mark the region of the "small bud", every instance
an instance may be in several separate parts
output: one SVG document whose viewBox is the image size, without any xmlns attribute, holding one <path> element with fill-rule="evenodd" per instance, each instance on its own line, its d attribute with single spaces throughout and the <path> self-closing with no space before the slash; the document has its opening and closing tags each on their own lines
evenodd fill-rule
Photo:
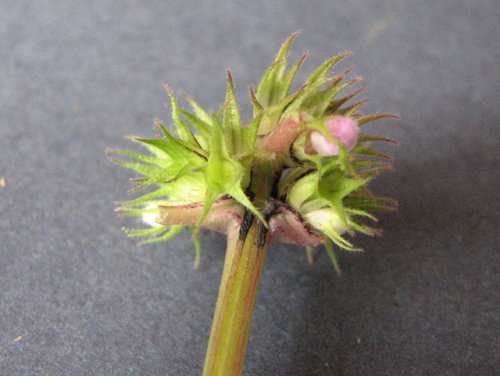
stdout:
<svg viewBox="0 0 500 376">
<path fill-rule="evenodd" d="M 340 116 L 329 120 L 325 124 L 330 133 L 335 137 L 349 150 L 355 146 L 357 141 L 359 128 L 355 121 L 351 117 Z M 310 136 L 310 141 L 313 148 L 316 152 L 322 155 L 337 155 L 339 152 L 339 147 L 335 144 L 329 143 L 323 135 L 318 132 L 312 132 Z"/>
<path fill-rule="evenodd" d="M 316 228 L 327 233 L 332 231 L 337 234 L 340 235 L 347 231 L 347 229 L 344 223 L 334 209 L 328 208 L 322 208 L 324 209 L 315 210 L 304 215 L 306 221 Z"/>
</svg>

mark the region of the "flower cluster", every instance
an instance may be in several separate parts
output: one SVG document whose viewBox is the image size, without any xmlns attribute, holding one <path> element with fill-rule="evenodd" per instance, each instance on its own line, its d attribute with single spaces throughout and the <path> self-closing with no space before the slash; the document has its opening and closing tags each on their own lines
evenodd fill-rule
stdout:
<svg viewBox="0 0 500 376">
<path fill-rule="evenodd" d="M 366 187 L 376 175 L 388 168 L 387 156 L 370 148 L 373 141 L 394 142 L 382 137 L 369 136 L 362 131 L 365 124 L 377 119 L 396 116 L 383 113 L 365 115 L 358 113 L 365 101 L 347 105 L 362 89 L 340 96 L 341 92 L 359 81 L 359 76 L 345 81 L 350 69 L 334 76 L 330 72 L 333 66 L 350 53 L 340 54 L 322 63 L 296 92 L 291 90 L 292 82 L 306 55 L 288 67 L 288 51 L 297 34 L 293 34 L 283 44 L 275 60 L 264 74 L 256 90 L 250 91 L 254 117 L 246 124 L 242 122 L 234 90 L 232 76 L 228 74 L 225 103 L 217 113 L 206 112 L 191 97 L 185 97 L 192 109 L 182 109 L 172 91 L 167 87 L 171 102 L 173 129 L 156 121 L 162 137 L 154 139 L 133 138 L 150 151 L 147 155 L 125 150 L 110 151 L 130 158 L 134 161 L 114 160 L 119 164 L 140 174 L 134 181 L 137 185 L 132 192 L 148 188 L 147 193 L 121 204 L 118 209 L 123 215 L 140 217 L 151 227 L 126 231 L 132 236 L 147 237 L 149 242 L 168 240 L 187 227 L 192 231 L 199 260 L 198 230 L 203 227 L 226 233 L 231 226 L 240 226 L 248 215 L 258 218 L 268 233 L 269 239 L 312 247 L 325 244 L 334 263 L 333 244 L 348 250 L 356 249 L 344 236 L 358 232 L 374 236 L 380 231 L 365 224 L 364 219 L 374 220 L 373 211 L 393 209 L 394 200 L 373 196 Z"/>
</svg>

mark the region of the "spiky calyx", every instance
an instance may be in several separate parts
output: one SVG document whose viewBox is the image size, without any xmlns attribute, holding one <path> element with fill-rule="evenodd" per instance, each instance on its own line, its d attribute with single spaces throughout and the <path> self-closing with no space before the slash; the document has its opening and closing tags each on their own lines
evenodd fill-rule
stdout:
<svg viewBox="0 0 500 376">
<path fill-rule="evenodd" d="M 292 82 L 306 55 L 304 54 L 288 68 L 288 51 L 298 33 L 294 33 L 284 43 L 274 61 L 264 74 L 256 90 L 250 90 L 254 117 L 247 123 L 243 124 L 234 91 L 233 79 L 228 72 L 225 103 L 217 113 L 206 112 L 191 97 L 185 97 L 191 106 L 191 111 L 181 108 L 171 89 L 166 88 L 171 100 L 173 128 L 168 128 L 158 121 L 156 125 L 163 134 L 159 139 L 133 139 L 149 149 L 150 154 L 146 155 L 124 150 L 111 151 L 132 158 L 133 162 L 119 160 L 115 162 L 140 174 L 134 192 L 153 186 L 151 191 L 133 200 L 123 203 L 117 210 L 128 216 L 139 216 L 150 222 L 155 218 L 158 225 L 142 230 L 127 230 L 131 236 L 149 237 L 148 242 L 166 241 L 188 226 L 196 239 L 201 226 L 226 233 L 228 225 L 243 224 L 248 214 L 257 217 L 273 240 L 301 244 L 309 248 L 326 242 L 330 256 L 334 257 L 331 245 L 335 244 L 347 250 L 355 250 L 352 244 L 343 237 L 343 233 L 359 232 L 373 236 L 380 231 L 362 223 L 362 219 L 375 220 L 371 211 L 392 209 L 395 201 L 372 195 L 367 188 L 368 183 L 382 171 L 387 169 L 386 156 L 370 148 L 371 141 L 393 141 L 383 138 L 370 136 L 362 132 L 362 127 L 373 120 L 395 116 L 391 114 L 379 113 L 364 115 L 358 113 L 365 101 L 344 105 L 362 90 L 339 97 L 339 93 L 359 81 L 359 77 L 344 81 L 350 70 L 336 75 L 330 75 L 331 68 L 350 53 L 344 53 L 331 58 L 318 67 L 298 90 L 291 91 Z"/>
</svg>

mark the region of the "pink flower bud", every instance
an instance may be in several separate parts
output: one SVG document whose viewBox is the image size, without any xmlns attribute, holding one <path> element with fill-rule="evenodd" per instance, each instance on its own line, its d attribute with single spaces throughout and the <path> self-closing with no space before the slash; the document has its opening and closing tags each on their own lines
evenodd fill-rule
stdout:
<svg viewBox="0 0 500 376">
<path fill-rule="evenodd" d="M 357 141 L 359 128 L 355 121 L 351 118 L 343 116 L 339 116 L 329 120 L 325 124 L 330 133 L 342 143 L 348 150 L 353 148 L 356 144 Z M 312 132 L 310 136 L 311 144 L 315 151 L 322 155 L 337 155 L 339 152 L 339 147 L 335 144 L 329 143 L 323 135 L 318 132 Z"/>
</svg>

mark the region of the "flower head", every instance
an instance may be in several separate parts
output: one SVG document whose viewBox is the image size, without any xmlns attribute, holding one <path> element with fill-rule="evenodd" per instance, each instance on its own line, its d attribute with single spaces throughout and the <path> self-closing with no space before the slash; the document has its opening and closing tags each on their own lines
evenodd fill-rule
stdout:
<svg viewBox="0 0 500 376">
<path fill-rule="evenodd" d="M 370 235 L 377 234 L 377 230 L 366 225 L 364 219 L 375 220 L 371 211 L 389 209 L 394 206 L 393 200 L 373 196 L 366 186 L 378 173 L 387 169 L 385 156 L 369 147 L 372 141 L 391 141 L 362 133 L 360 127 L 376 119 L 395 116 L 381 113 L 366 115 L 359 113 L 364 101 L 346 105 L 360 90 L 341 96 L 341 92 L 359 81 L 359 77 L 344 81 L 350 70 L 336 75 L 330 75 L 331 68 L 350 53 L 334 56 L 319 66 L 298 90 L 291 91 L 293 78 L 305 58 L 305 54 L 288 67 L 288 51 L 297 34 L 293 34 L 282 46 L 274 62 L 264 74 L 256 90 L 251 90 L 253 118 L 245 124 L 241 119 L 232 77 L 229 73 L 224 104 L 220 111 L 213 113 L 205 111 L 191 97 L 185 97 L 192 110 L 182 109 L 173 93 L 167 86 L 171 102 L 173 127 L 164 126 L 160 121 L 156 124 L 162 135 L 157 139 L 133 138 L 149 150 L 149 155 L 125 150 L 111 150 L 134 160 L 130 162 L 119 160 L 114 161 L 140 174 L 134 180 L 137 184 L 133 191 L 149 189 L 147 193 L 123 204 L 117 209 L 125 215 L 141 217 L 152 228 L 128 231 L 130 235 L 151 237 L 148 241 L 168 240 L 187 227 L 192 231 L 195 240 L 201 227 L 223 232 L 228 231 L 228 226 L 242 225 L 249 216 L 259 219 L 272 239 L 311 247 L 327 242 L 334 243 L 345 249 L 355 249 L 344 237 L 345 233 L 361 232 Z"/>
</svg>

